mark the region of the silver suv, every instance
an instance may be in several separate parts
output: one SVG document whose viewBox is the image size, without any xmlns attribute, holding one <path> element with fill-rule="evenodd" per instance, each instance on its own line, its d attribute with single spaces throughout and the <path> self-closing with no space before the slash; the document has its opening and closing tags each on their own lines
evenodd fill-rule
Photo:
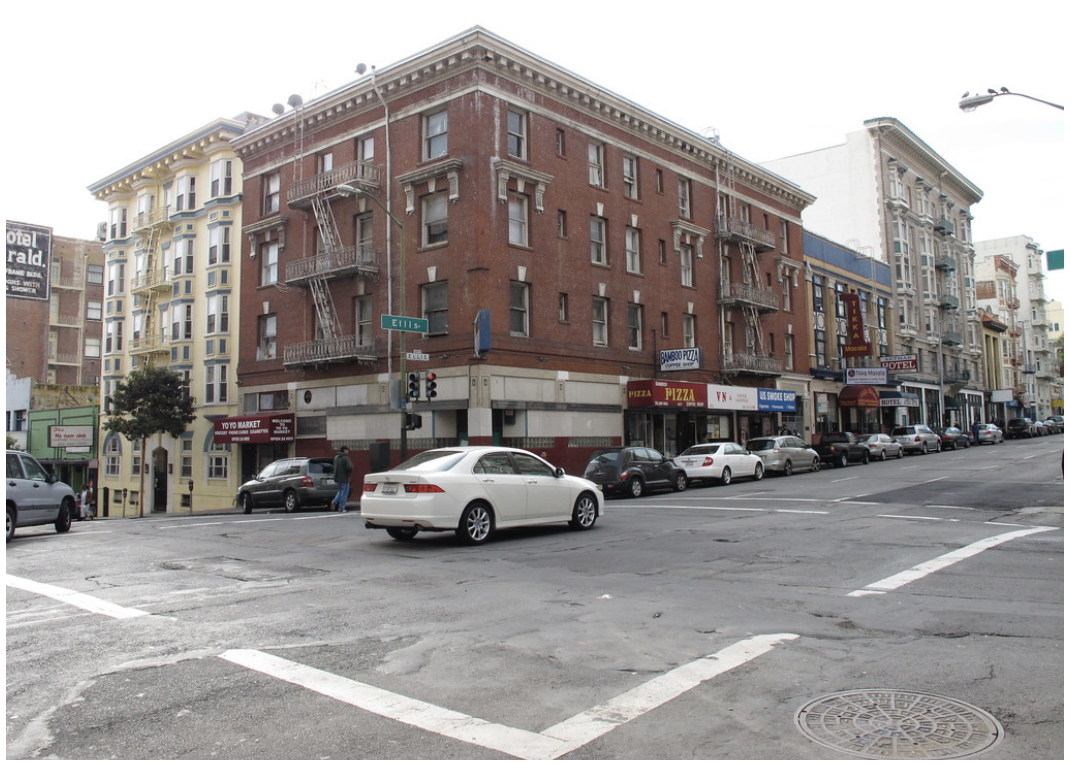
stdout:
<svg viewBox="0 0 1070 764">
<path fill-rule="evenodd" d="M 760 456 L 767 471 L 777 471 L 789 475 L 796 471 L 804 470 L 814 472 L 820 469 L 820 456 L 800 438 L 796 436 L 780 435 L 753 438 L 747 441 L 746 448 L 753 454 Z"/>
<path fill-rule="evenodd" d="M 263 468 L 256 477 L 240 486 L 236 498 L 237 505 L 247 514 L 252 512 L 253 507 L 283 507 L 288 513 L 306 506 L 328 506 L 337 493 L 338 488 L 334 481 L 333 458 L 294 457 L 275 461 Z"/>
<path fill-rule="evenodd" d="M 70 486 L 60 481 L 28 453 L 8 450 L 6 466 L 6 494 L 7 520 L 6 541 L 10 542 L 15 534 L 15 528 L 38 525 L 53 524 L 58 534 L 70 531 L 72 517 L 76 506 L 74 493 Z"/>
<path fill-rule="evenodd" d="M 914 424 L 895 427 L 890 435 L 901 444 L 905 452 L 923 454 L 941 451 L 941 439 L 931 428 L 923 424 Z"/>
</svg>

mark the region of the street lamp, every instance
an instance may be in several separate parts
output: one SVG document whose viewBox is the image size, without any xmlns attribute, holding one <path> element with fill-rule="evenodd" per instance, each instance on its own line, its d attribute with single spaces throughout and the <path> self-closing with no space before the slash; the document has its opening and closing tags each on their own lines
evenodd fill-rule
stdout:
<svg viewBox="0 0 1070 764">
<path fill-rule="evenodd" d="M 1006 87 L 1001 87 L 999 91 L 989 88 L 985 94 L 977 94 L 970 96 L 968 92 L 963 95 L 959 103 L 959 108 L 966 112 L 972 112 L 979 106 L 992 102 L 997 97 L 1007 95 L 1012 95 L 1026 98 L 1064 111 L 1064 106 L 1055 103 L 1024 94 L 1011 92 Z"/>
<path fill-rule="evenodd" d="M 399 229 L 400 240 L 398 253 L 399 277 L 399 314 L 406 317 L 406 275 L 405 230 L 404 223 L 396 217 L 378 197 L 357 186 L 345 184 L 335 187 L 336 191 L 344 196 L 351 197 L 362 196 L 376 204 Z M 406 331 L 401 331 L 399 339 L 399 394 L 406 377 L 407 368 L 406 345 Z M 407 429 L 408 400 L 407 398 L 402 413 L 400 433 L 400 452 L 401 462 L 408 459 Z M 392 290 L 393 284 L 389 274 L 388 283 Z"/>
</svg>

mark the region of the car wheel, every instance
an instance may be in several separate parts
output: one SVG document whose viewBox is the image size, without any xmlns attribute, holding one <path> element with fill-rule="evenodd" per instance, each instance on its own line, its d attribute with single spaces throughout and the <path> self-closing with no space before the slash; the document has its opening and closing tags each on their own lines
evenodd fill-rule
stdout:
<svg viewBox="0 0 1070 764">
<path fill-rule="evenodd" d="M 60 507 L 59 514 L 55 522 L 54 526 L 57 533 L 65 533 L 69 531 L 72 525 L 73 502 L 68 499 L 62 502 Z"/>
<path fill-rule="evenodd" d="M 15 532 L 16 520 L 12 507 L 8 505 L 7 513 L 6 541 L 9 542 L 13 537 Z"/>
<path fill-rule="evenodd" d="M 719 480 L 720 484 L 726 486 L 731 483 L 732 477 L 731 470 L 727 467 L 725 467 L 721 475 Z"/>
<path fill-rule="evenodd" d="M 904 457 L 905 449 L 901 448 L 900 448 L 898 452 L 897 457 L 898 459 L 902 459 Z"/>
<path fill-rule="evenodd" d="M 677 492 L 684 491 L 688 486 L 689 482 L 685 472 L 679 472 L 675 477 L 673 485 L 673 490 Z"/>
<path fill-rule="evenodd" d="M 239 498 L 239 504 L 244 514 L 252 514 L 253 500 L 249 493 L 242 493 Z"/>
<path fill-rule="evenodd" d="M 285 493 L 283 498 L 284 508 L 286 512 L 292 512 L 300 508 L 300 504 L 295 491 L 290 490 Z"/>
<path fill-rule="evenodd" d="M 466 544 L 475 545 L 484 543 L 489 537 L 493 529 L 493 520 L 491 512 L 487 505 L 480 503 L 471 504 L 462 514 L 456 533 L 460 540 Z"/>
<path fill-rule="evenodd" d="M 848 465 L 848 457 L 846 453 L 843 453 L 838 456 L 837 465 L 841 468 L 846 468 Z"/>
<path fill-rule="evenodd" d="M 763 479 L 764 475 L 764 464 L 760 463 L 756 465 L 753 477 L 754 481 L 759 481 Z"/>
<path fill-rule="evenodd" d="M 389 536 L 395 540 L 404 542 L 413 540 L 416 536 L 418 532 L 416 528 L 405 528 L 391 527 L 386 529 Z"/>
<path fill-rule="evenodd" d="M 861 462 L 864 466 L 870 462 L 870 456 L 868 450 L 863 452 Z"/>
<path fill-rule="evenodd" d="M 597 520 L 598 503 L 590 493 L 583 493 L 577 498 L 569 525 L 574 530 L 581 531 L 593 528 Z"/>
<path fill-rule="evenodd" d="M 879 459 L 881 461 L 887 461 L 887 457 L 886 450 L 881 449 Z"/>
<path fill-rule="evenodd" d="M 815 457 L 812 463 L 810 472 L 819 472 L 821 465 L 820 458 Z"/>
<path fill-rule="evenodd" d="M 942 452 L 942 443 L 937 441 L 936 445 L 935 452 Z"/>
<path fill-rule="evenodd" d="M 642 496 L 644 491 L 644 486 L 642 481 L 638 476 L 633 476 L 628 483 L 628 494 L 634 498 L 638 498 Z"/>
<path fill-rule="evenodd" d="M 783 471 L 785 476 L 791 476 L 793 472 L 792 462 L 789 460 L 785 462 Z"/>
</svg>

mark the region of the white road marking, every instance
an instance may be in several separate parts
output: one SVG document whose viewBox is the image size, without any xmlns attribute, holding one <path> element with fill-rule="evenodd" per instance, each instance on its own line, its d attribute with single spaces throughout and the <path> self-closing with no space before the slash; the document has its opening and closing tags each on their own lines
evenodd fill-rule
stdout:
<svg viewBox="0 0 1070 764">
<path fill-rule="evenodd" d="M 14 576 L 6 573 L 6 585 L 15 588 L 44 596 L 87 611 L 118 619 L 135 618 L 152 614 L 145 611 L 116 605 L 96 597 L 71 590 Z"/>
<path fill-rule="evenodd" d="M 771 634 L 755 636 L 672 670 L 610 700 L 539 733 L 491 722 L 447 709 L 255 650 L 227 650 L 219 656 L 225 660 L 325 695 L 378 715 L 451 738 L 524 759 L 555 759 L 591 742 L 615 728 L 664 704 L 702 683 L 764 654 L 783 642 L 799 638 L 794 634 Z"/>
<path fill-rule="evenodd" d="M 923 520 L 947 522 L 961 522 L 957 519 L 941 518 L 937 517 L 921 516 L 886 515 L 885 515 L 876 515 L 880 518 L 895 519 L 918 520 Z"/>
<path fill-rule="evenodd" d="M 930 574 L 980 553 L 990 548 L 1015 538 L 1056 529 L 1052 527 L 1039 526 L 1010 532 L 982 540 L 922 563 L 902 572 L 873 583 L 861 589 L 851 592 L 846 596 L 855 597 L 886 593 L 918 580 Z"/>
<path fill-rule="evenodd" d="M 703 506 L 699 507 L 692 505 L 643 505 L 629 504 L 625 507 L 619 507 L 619 509 L 629 508 L 636 509 L 668 509 L 703 510 L 731 512 L 753 512 L 786 513 L 820 514 L 823 515 L 830 513 L 827 511 L 774 509 L 745 507 L 731 507 Z"/>
</svg>

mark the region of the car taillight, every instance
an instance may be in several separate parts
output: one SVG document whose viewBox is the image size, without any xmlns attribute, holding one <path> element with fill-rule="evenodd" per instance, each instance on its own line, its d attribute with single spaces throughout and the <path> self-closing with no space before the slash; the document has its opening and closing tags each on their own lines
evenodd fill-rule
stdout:
<svg viewBox="0 0 1070 764">
<path fill-rule="evenodd" d="M 315 485 L 313 480 L 308 476 L 303 476 L 301 483 L 302 487 L 307 488 L 313 488 Z"/>
<path fill-rule="evenodd" d="M 441 487 L 431 484 L 417 483 L 419 484 L 405 484 L 404 489 L 406 493 L 443 493 L 444 491 Z"/>
<path fill-rule="evenodd" d="M 622 481 L 627 479 L 628 475 L 627 471 L 620 473 L 619 478 Z"/>
<path fill-rule="evenodd" d="M 914 442 L 920 442 L 921 440 L 921 439 L 920 435 L 916 435 L 914 440 L 916 441 Z"/>
<path fill-rule="evenodd" d="M 712 466 L 714 462 L 713 458 L 709 456 L 708 456 L 704 459 L 703 464 L 703 466 L 706 467 Z"/>
<path fill-rule="evenodd" d="M 372 483 L 363 483 L 363 491 L 366 493 L 374 493 L 378 484 Z"/>
</svg>

